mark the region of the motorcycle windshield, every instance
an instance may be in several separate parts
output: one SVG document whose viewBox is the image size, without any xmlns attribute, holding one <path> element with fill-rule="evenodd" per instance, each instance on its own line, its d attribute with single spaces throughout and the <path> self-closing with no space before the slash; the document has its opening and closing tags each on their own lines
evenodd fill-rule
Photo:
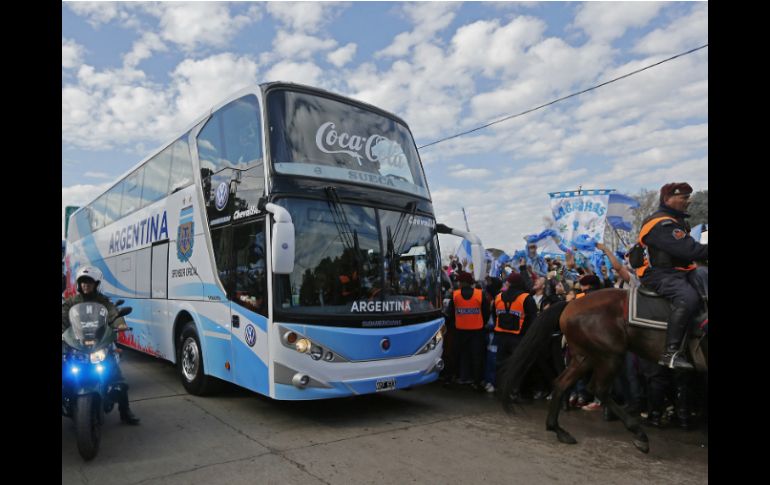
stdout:
<svg viewBox="0 0 770 485">
<path fill-rule="evenodd" d="M 103 337 L 107 327 L 108 310 L 104 305 L 94 302 L 84 302 L 74 305 L 69 311 L 69 318 L 74 336 L 81 344 L 92 345 Z"/>
</svg>

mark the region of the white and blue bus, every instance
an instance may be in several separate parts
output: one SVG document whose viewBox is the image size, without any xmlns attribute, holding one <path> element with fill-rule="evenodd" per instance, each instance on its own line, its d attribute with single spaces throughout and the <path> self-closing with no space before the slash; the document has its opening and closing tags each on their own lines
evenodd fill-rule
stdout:
<svg viewBox="0 0 770 485">
<path fill-rule="evenodd" d="M 176 363 L 185 389 L 194 394 L 209 393 L 218 378 L 276 399 L 291 400 L 339 397 L 410 387 L 435 381 L 443 365 L 441 358 L 443 325 L 438 231 L 470 237 L 479 271 L 483 249 L 475 236 L 436 224 L 428 186 L 411 132 L 403 120 L 379 108 L 321 90 L 289 83 L 268 83 L 238 92 L 210 110 L 182 134 L 126 173 L 111 188 L 72 214 L 66 248 L 67 295 L 75 293 L 74 275 L 81 264 L 95 265 L 104 273 L 100 290 L 134 308 L 126 320 L 132 330 L 122 337 L 121 344 Z"/>
</svg>

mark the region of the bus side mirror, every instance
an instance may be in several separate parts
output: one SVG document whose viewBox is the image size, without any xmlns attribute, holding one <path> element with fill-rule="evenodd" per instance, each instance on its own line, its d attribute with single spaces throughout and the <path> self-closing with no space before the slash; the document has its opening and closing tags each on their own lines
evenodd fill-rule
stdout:
<svg viewBox="0 0 770 485">
<path fill-rule="evenodd" d="M 276 274 L 291 274 L 294 269 L 295 237 L 294 225 L 290 213 L 281 206 L 267 202 L 264 198 L 259 201 L 260 210 L 263 209 L 273 214 L 274 218 L 272 244 L 271 250 L 273 266 L 273 272 Z"/>
<path fill-rule="evenodd" d="M 294 224 L 291 222 L 276 222 L 273 226 L 272 251 L 273 270 L 275 274 L 291 274 L 294 270 L 295 236 Z"/>
</svg>

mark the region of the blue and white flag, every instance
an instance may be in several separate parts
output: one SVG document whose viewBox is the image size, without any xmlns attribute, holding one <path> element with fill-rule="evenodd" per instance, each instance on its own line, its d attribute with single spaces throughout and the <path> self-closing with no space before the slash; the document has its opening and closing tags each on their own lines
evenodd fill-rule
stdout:
<svg viewBox="0 0 770 485">
<path fill-rule="evenodd" d="M 472 266 L 471 245 L 468 240 L 463 239 L 462 243 L 460 244 L 455 252 L 455 255 L 463 267 L 463 271 L 468 272 L 472 272 Z"/>
<path fill-rule="evenodd" d="M 502 266 L 512 258 L 510 256 L 503 252 L 497 259 L 493 260 L 491 266 L 489 274 L 490 277 L 499 277 L 502 270 Z"/>
<path fill-rule="evenodd" d="M 634 216 L 633 211 L 639 208 L 639 202 L 633 198 L 620 194 L 611 193 L 609 197 L 607 216 L 607 222 L 615 229 L 627 231 L 631 232 Z"/>
<path fill-rule="evenodd" d="M 555 222 L 557 232 L 563 243 L 576 248 L 588 256 L 593 250 L 597 242 L 602 242 L 608 207 L 608 200 L 612 191 L 608 189 L 601 190 L 589 190 L 550 193 L 552 214 Z"/>
<path fill-rule="evenodd" d="M 525 236 L 528 245 L 531 244 L 536 244 L 541 252 L 541 254 L 546 253 L 551 253 L 563 255 L 569 249 L 560 242 L 557 242 L 561 237 L 555 229 L 546 229 L 538 234 Z"/>
</svg>

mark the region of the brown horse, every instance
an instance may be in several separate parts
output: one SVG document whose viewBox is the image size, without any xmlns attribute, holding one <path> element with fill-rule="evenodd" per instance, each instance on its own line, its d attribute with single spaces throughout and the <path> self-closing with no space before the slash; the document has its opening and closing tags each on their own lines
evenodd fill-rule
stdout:
<svg viewBox="0 0 770 485">
<path fill-rule="evenodd" d="M 592 379 L 588 386 L 589 390 L 619 418 L 634 436 L 634 445 L 641 451 L 647 453 L 649 449 L 648 439 L 637 417 L 632 417 L 613 400 L 609 391 L 615 376 L 623 365 L 625 352 L 630 351 L 643 358 L 656 362 L 664 347 L 666 330 L 650 329 L 629 325 L 627 320 L 629 291 L 621 289 L 605 289 L 589 293 L 585 297 L 569 302 L 559 302 L 549 307 L 539 315 L 513 354 L 503 365 L 500 376 L 500 388 L 504 407 L 508 413 L 512 411 L 512 392 L 518 389 L 526 372 L 542 350 L 550 335 L 559 327 L 566 338 L 572 357 L 568 367 L 555 379 L 545 429 L 555 432 L 560 442 L 571 444 L 578 442 L 558 424 L 558 417 L 564 392 L 589 370 L 593 369 Z M 697 347 L 704 357 L 695 359 L 697 369 L 704 370 L 707 363 L 707 339 L 704 335 Z"/>
</svg>

